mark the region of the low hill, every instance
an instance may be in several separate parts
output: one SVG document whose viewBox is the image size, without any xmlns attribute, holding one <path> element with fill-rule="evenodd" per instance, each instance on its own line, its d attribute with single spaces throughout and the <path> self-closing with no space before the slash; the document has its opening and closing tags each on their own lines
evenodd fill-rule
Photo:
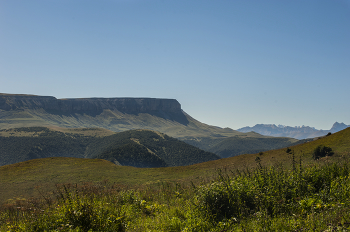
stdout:
<svg viewBox="0 0 350 232">
<path fill-rule="evenodd" d="M 251 137 L 235 136 L 227 138 L 209 149 L 209 151 L 219 155 L 221 157 L 225 158 L 243 154 L 248 153 L 255 153 L 262 152 L 274 149 L 284 148 L 289 146 L 296 142 L 295 139 L 289 138 L 281 138 L 255 137 Z"/>
<path fill-rule="evenodd" d="M 220 159 L 217 155 L 204 151 L 161 133 L 147 130 L 135 130 L 116 133 L 100 129 L 74 129 L 56 130 L 43 127 L 25 127 L 27 128 L 8 129 L 0 131 L 0 165 L 10 164 L 33 159 L 52 157 L 63 157 L 90 158 L 97 157 L 113 161 L 118 164 L 139 167 L 158 167 L 188 165 L 211 160 Z"/>
<path fill-rule="evenodd" d="M 75 157 L 84 158 L 86 148 L 96 137 L 82 135 L 80 134 L 66 133 L 49 129 L 44 127 L 27 127 L 23 128 L 1 130 L 0 134 L 5 136 L 0 136 L 0 165 L 12 164 L 32 159 L 51 157 Z"/>
<path fill-rule="evenodd" d="M 297 144 L 299 140 L 291 138 L 283 137 L 279 137 L 263 136 L 259 134 L 253 132 L 249 132 L 242 135 L 238 135 L 230 137 L 212 137 L 190 138 L 184 138 L 183 140 L 189 144 L 196 146 L 202 149 L 216 154 L 223 158 L 226 158 L 249 153 L 255 153 L 270 150 L 282 148 L 290 146 Z"/>
<path fill-rule="evenodd" d="M 218 169 L 234 171 L 239 170 L 244 171 L 257 166 L 256 160 L 259 156 L 260 164 L 265 167 L 276 165 L 280 167 L 291 167 L 293 158 L 291 154 L 287 154 L 285 148 L 282 149 L 267 151 L 261 155 L 257 154 L 248 154 L 186 166 L 158 168 L 139 168 L 115 165 L 111 162 L 99 159 L 62 158 L 64 157 L 37 159 L 0 167 L 0 188 L 2 191 L 0 195 L 0 203 L 10 198 L 38 196 L 40 191 L 48 191 L 54 189 L 54 185 L 58 183 L 66 183 L 99 182 L 105 180 L 109 180 L 109 182 L 132 186 L 136 186 L 166 181 L 193 182 L 199 182 L 204 178 L 210 178 L 216 173 Z M 339 132 L 305 143 L 290 147 L 294 153 L 295 159 L 299 164 L 300 158 L 303 166 L 317 163 L 324 164 L 350 158 L 350 127 Z M 330 157 L 326 157 L 316 161 L 312 157 L 313 150 L 320 145 L 324 145 L 332 148 L 335 154 Z"/>
<path fill-rule="evenodd" d="M 173 138 L 161 133 L 147 130 L 132 130 L 123 132 L 97 140 L 88 147 L 91 153 L 87 153 L 87 157 L 94 157 L 106 159 L 112 161 L 117 161 L 123 165 L 128 165 L 138 167 L 155 167 L 158 165 L 145 166 L 142 162 L 138 162 L 138 164 L 131 165 L 132 163 L 125 162 L 121 160 L 131 160 L 130 158 L 134 156 L 138 156 L 142 159 L 148 155 L 153 160 L 156 162 L 160 162 L 157 157 L 164 161 L 167 166 L 181 166 L 204 162 L 221 158 L 213 153 L 206 152 L 177 139 Z M 94 149 L 90 149 L 90 147 L 94 147 Z"/>
</svg>

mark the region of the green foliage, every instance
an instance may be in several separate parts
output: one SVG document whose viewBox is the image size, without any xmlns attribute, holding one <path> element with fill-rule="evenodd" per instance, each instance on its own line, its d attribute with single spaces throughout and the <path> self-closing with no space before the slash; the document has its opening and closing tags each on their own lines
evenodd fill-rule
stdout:
<svg viewBox="0 0 350 232">
<path fill-rule="evenodd" d="M 261 159 L 258 155 L 255 159 L 255 162 L 260 163 L 261 161 Z"/>
<path fill-rule="evenodd" d="M 314 149 L 314 150 L 312 155 L 314 160 L 320 159 L 320 158 L 328 156 L 332 156 L 334 153 L 331 148 L 326 146 L 320 145 L 318 146 Z"/>
<path fill-rule="evenodd" d="M 78 191 L 77 187 L 73 187 L 68 185 L 69 186 L 58 187 L 56 206 L 48 208 L 34 217 L 30 214 L 31 208 L 27 209 L 23 206 L 23 217 L 30 219 L 23 225 L 12 226 L 19 231 L 46 231 L 50 230 L 69 231 L 124 231 L 125 228 L 124 223 L 124 218 L 120 213 L 118 206 L 109 207 L 108 199 L 104 196 L 102 197 L 96 194 L 84 194 Z"/>
<path fill-rule="evenodd" d="M 292 152 L 292 150 L 288 147 L 287 146 L 286 152 L 287 154 L 291 154 Z"/>
<path fill-rule="evenodd" d="M 26 200 L 18 200 L 11 204 L 3 205 L 0 211 L 0 231 L 7 231 L 349 231 L 350 222 L 350 164 L 346 162 L 341 164 L 331 164 L 323 166 L 311 166 L 295 172 L 278 167 L 265 168 L 260 165 L 255 169 L 238 172 L 219 171 L 217 177 L 208 183 L 197 186 L 174 183 L 161 183 L 145 186 L 141 189 L 133 189 L 105 182 L 98 184 L 68 185 L 59 185 L 52 197 L 45 197 L 44 201 Z"/>
<path fill-rule="evenodd" d="M 210 185 L 202 186 L 199 190 L 198 199 L 198 206 L 208 220 L 221 221 L 224 219 L 234 218 L 240 220 L 251 217 L 258 214 L 263 214 L 269 217 L 274 218 L 280 215 L 291 216 L 294 214 L 304 215 L 312 212 L 316 209 L 318 210 L 326 208 L 330 205 L 349 202 L 346 199 L 349 193 L 347 185 L 350 184 L 349 179 L 349 165 L 345 164 L 341 166 L 334 164 L 320 168 L 316 167 L 311 167 L 297 174 L 293 172 L 286 171 L 281 168 L 272 167 L 268 169 L 260 167 L 254 171 L 234 176 L 230 178 L 220 173 L 218 179 Z M 349 182 L 340 184 L 343 191 L 339 193 L 340 188 L 337 184 L 339 179 L 348 181 Z"/>
</svg>

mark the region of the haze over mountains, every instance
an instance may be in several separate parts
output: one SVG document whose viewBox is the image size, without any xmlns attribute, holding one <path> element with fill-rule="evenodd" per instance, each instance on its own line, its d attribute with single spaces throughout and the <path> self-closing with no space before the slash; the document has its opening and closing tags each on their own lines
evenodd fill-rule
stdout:
<svg viewBox="0 0 350 232">
<path fill-rule="evenodd" d="M 296 138 L 278 138 L 269 136 L 265 136 L 254 132 L 245 133 L 227 128 L 223 128 L 207 125 L 196 120 L 182 110 L 179 102 L 174 99 L 140 98 L 91 98 L 69 99 L 59 99 L 49 96 L 42 96 L 15 94 L 0 94 L 0 130 L 27 127 L 46 127 L 61 131 L 65 128 L 103 128 L 115 132 L 122 132 L 130 130 L 143 129 L 157 131 L 178 139 L 206 151 L 214 153 L 222 158 L 228 157 L 249 153 L 253 153 L 290 146 L 299 142 Z M 135 144 L 130 148 L 135 149 Z"/>
<path fill-rule="evenodd" d="M 255 126 L 251 127 L 244 127 L 237 130 L 237 131 L 244 132 L 252 132 L 252 131 L 260 134 L 263 135 L 279 137 L 288 137 L 292 138 L 301 139 L 311 138 L 323 136 L 329 133 L 329 132 L 334 133 L 344 129 L 350 126 L 350 125 L 346 125 L 342 123 L 335 122 L 330 130 L 318 130 L 312 127 L 307 126 L 293 127 L 280 125 L 276 126 L 275 124 L 256 124 Z"/>
</svg>

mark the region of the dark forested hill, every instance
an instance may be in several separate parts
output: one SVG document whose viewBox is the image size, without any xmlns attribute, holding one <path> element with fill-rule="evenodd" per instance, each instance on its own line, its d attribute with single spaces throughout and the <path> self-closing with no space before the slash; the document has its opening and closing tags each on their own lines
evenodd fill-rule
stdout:
<svg viewBox="0 0 350 232">
<path fill-rule="evenodd" d="M 44 127 L 36 127 L 30 128 L 19 128 L 6 130 L 2 130 L 2 132 L 9 132 L 13 135 L 20 133 L 30 132 L 34 135 L 30 136 L 0 136 L 0 165 L 10 164 L 38 158 L 55 157 L 72 157 L 83 158 L 87 145 L 92 142 L 95 138 L 90 136 L 85 136 L 78 134 L 73 134 L 54 131 Z"/>
<path fill-rule="evenodd" d="M 147 130 L 135 130 L 116 133 L 112 135 L 103 137 L 87 135 L 83 133 L 70 133 L 58 131 L 43 127 L 27 127 L 13 129 L 1 130 L 0 134 L 7 134 L 0 137 L 0 165 L 12 164 L 32 159 L 51 157 L 102 158 L 112 161 L 118 164 L 139 167 L 158 167 L 188 165 L 218 159 L 219 157 L 212 153 L 204 151 L 161 133 Z"/>
<path fill-rule="evenodd" d="M 94 157 L 103 158 L 112 161 L 117 161 L 123 165 L 131 165 L 122 161 L 123 160 L 132 155 L 139 154 L 140 157 L 149 154 L 155 162 L 159 162 L 156 157 L 158 157 L 162 160 L 169 166 L 181 166 L 219 159 L 220 157 L 210 152 L 206 152 L 177 139 L 173 138 L 161 133 L 147 130 L 131 130 L 113 135 L 96 141 L 91 146 L 87 154 L 88 157 Z M 138 151 L 129 153 L 126 150 L 133 151 Z M 143 165 L 132 165 L 139 167 Z"/>
</svg>

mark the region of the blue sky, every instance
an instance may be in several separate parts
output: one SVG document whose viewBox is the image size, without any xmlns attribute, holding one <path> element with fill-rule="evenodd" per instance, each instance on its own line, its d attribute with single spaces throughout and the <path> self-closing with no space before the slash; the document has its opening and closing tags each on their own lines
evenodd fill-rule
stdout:
<svg viewBox="0 0 350 232">
<path fill-rule="evenodd" d="M 329 129 L 335 121 L 350 125 L 350 0 L 142 0 L 0 0 L 0 92 L 45 95 L 61 98 L 100 97 L 138 97 L 175 98 L 180 102 L 184 111 L 200 121 L 212 125 L 236 129 L 261 123 L 295 126 L 307 125 L 321 129 Z"/>
</svg>

